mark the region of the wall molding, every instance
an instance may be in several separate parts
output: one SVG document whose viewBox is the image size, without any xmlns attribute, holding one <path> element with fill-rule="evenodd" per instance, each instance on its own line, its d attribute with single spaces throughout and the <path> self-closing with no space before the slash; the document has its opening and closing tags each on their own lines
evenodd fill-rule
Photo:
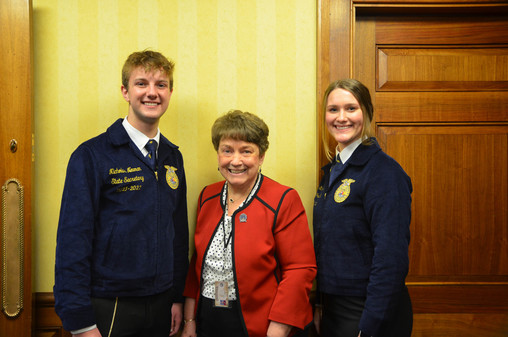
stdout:
<svg viewBox="0 0 508 337">
<path fill-rule="evenodd" d="M 71 337 L 71 334 L 63 329 L 62 324 L 54 309 L 55 303 L 53 292 L 39 292 L 34 294 L 34 316 L 35 324 L 33 336 L 38 337 Z"/>
</svg>

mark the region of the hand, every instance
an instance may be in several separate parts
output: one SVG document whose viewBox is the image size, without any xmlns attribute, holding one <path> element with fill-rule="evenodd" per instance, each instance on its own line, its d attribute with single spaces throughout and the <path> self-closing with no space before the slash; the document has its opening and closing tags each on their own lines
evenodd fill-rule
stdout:
<svg viewBox="0 0 508 337">
<path fill-rule="evenodd" d="M 292 326 L 285 324 L 273 321 L 270 321 L 267 333 L 267 337 L 287 337 L 291 331 L 292 330 Z"/>
<path fill-rule="evenodd" d="M 176 335 L 179 331 L 183 316 L 183 304 L 181 303 L 175 303 L 172 305 L 171 314 L 172 318 L 171 319 L 171 329 L 170 336 L 172 336 Z"/>
<path fill-rule="evenodd" d="M 316 307 L 314 313 L 314 323 L 317 334 L 320 335 L 320 327 L 321 323 L 322 313 L 321 307 Z"/>
<path fill-rule="evenodd" d="M 74 337 L 102 337 L 97 327 L 93 329 L 82 333 L 76 334 L 71 335 Z"/>
<path fill-rule="evenodd" d="M 196 328 L 196 322 L 194 319 L 193 321 L 189 321 L 185 324 L 184 325 L 183 331 L 181 337 L 197 337 Z"/>
</svg>

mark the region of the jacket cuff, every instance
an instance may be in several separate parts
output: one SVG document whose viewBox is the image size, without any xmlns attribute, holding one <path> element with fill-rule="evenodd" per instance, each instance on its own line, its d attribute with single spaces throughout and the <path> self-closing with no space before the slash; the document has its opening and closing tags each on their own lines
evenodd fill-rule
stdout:
<svg viewBox="0 0 508 337">
<path fill-rule="evenodd" d="M 364 309 L 359 325 L 361 334 L 362 333 L 361 337 L 366 336 L 370 337 L 371 336 L 376 336 L 380 326 L 381 326 L 381 321 L 372 317 L 367 317 L 368 315 Z"/>
<path fill-rule="evenodd" d="M 79 309 L 71 310 L 61 314 L 60 318 L 61 318 L 64 329 L 68 331 L 74 331 L 78 330 L 92 326 L 96 324 L 94 311 L 92 305 L 80 308 Z"/>
</svg>

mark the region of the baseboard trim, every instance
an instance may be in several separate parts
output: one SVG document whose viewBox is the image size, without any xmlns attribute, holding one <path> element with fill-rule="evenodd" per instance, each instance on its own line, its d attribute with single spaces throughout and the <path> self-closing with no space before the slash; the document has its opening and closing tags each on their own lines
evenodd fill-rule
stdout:
<svg viewBox="0 0 508 337">
<path fill-rule="evenodd" d="M 71 337 L 70 333 L 64 330 L 61 322 L 54 309 L 55 302 L 53 292 L 39 292 L 34 294 L 35 308 L 34 312 L 35 326 L 35 330 L 33 336 L 38 337 Z"/>
</svg>

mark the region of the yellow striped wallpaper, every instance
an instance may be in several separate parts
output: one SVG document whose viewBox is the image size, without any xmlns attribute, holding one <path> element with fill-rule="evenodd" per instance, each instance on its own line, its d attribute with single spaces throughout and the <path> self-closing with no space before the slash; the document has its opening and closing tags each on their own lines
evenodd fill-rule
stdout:
<svg viewBox="0 0 508 337">
<path fill-rule="evenodd" d="M 61 196 L 69 156 L 80 143 L 104 131 L 115 119 L 126 116 L 128 107 L 120 92 L 120 72 L 125 58 L 133 51 L 151 48 L 160 51 L 176 62 L 175 87 L 169 108 L 160 123 L 161 132 L 181 148 L 184 158 L 187 176 L 190 223 L 193 230 L 198 193 L 203 186 L 223 178 L 217 173 L 217 159 L 210 138 L 210 126 L 218 116 L 232 108 L 257 113 L 270 127 L 270 146 L 262 169 L 264 174 L 296 189 L 302 198 L 310 220 L 316 183 L 316 1 L 312 0 L 33 0 L 35 152 L 34 249 L 35 283 L 34 292 L 52 291 L 55 243 Z"/>
</svg>

